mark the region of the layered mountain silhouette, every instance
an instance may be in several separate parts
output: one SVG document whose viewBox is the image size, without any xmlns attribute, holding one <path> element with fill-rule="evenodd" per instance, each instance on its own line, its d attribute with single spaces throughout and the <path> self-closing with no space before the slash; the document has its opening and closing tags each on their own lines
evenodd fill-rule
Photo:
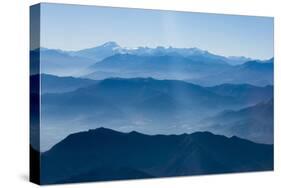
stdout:
<svg viewBox="0 0 281 188">
<path fill-rule="evenodd" d="M 37 49 L 30 52 L 30 56 L 31 58 L 36 57 L 40 54 L 40 69 L 42 73 L 48 74 L 52 74 L 60 76 L 77 76 L 82 75 L 87 73 L 87 67 L 91 65 L 93 62 L 93 60 L 83 57 L 73 56 L 67 52 L 61 50 L 57 50 L 44 48 L 39 48 L 41 49 Z"/>
<path fill-rule="evenodd" d="M 194 84 L 195 83 L 206 85 L 216 85 L 225 83 L 240 84 L 242 83 L 262 86 L 269 85 L 273 85 L 273 74 L 274 60 L 272 57 L 272 59 L 265 61 L 250 61 L 240 65 L 234 66 L 232 66 L 232 68 L 218 72 L 215 74 L 203 77 L 202 78 L 193 80 Z"/>
<path fill-rule="evenodd" d="M 76 90 L 80 88 L 86 87 L 97 82 L 97 81 L 89 79 L 73 77 L 69 76 L 68 77 L 64 77 L 46 74 L 42 74 L 40 75 L 41 83 L 41 94 L 50 93 L 59 93 L 68 92 Z M 31 79 L 36 79 L 39 75 L 33 75 L 32 74 Z"/>
<path fill-rule="evenodd" d="M 155 55 L 145 56 L 129 54 L 116 54 L 94 64 L 89 68 L 89 72 L 94 72 L 85 76 L 87 77 L 97 79 L 102 79 L 114 76 L 123 78 L 142 77 L 151 77 L 159 79 L 170 79 L 183 80 L 196 77 L 200 75 L 208 75 L 218 70 L 225 70 L 231 67 L 225 62 L 212 59 L 203 59 L 191 57 L 187 57 L 176 55 Z"/>
<path fill-rule="evenodd" d="M 31 51 L 31 58 L 40 52 L 41 69 L 44 74 L 53 74 L 61 76 L 82 76 L 98 80 L 114 77 L 128 78 L 139 77 L 152 77 L 156 79 L 161 79 L 184 80 L 197 84 L 209 86 L 227 83 L 233 83 L 240 84 L 245 83 L 264 86 L 273 84 L 273 58 L 267 61 L 255 60 L 244 57 L 227 57 L 210 53 L 210 52 L 196 48 L 188 48 L 158 47 L 154 48 L 144 47 L 140 47 L 131 49 L 121 47 L 115 42 L 108 42 L 99 46 L 91 48 L 75 51 L 66 51 L 43 48 Z"/>
<path fill-rule="evenodd" d="M 256 104 L 256 105 L 241 109 L 237 111 L 229 110 L 221 113 L 213 117 L 205 119 L 203 122 L 209 125 L 204 127 L 204 129 L 209 130 L 215 133 L 220 134 L 231 136 L 234 135 L 251 140 L 256 142 L 263 143 L 273 144 L 273 99 L 269 100 L 269 101 Z"/>
<path fill-rule="evenodd" d="M 92 130 L 71 134 L 48 151 L 41 154 L 41 183 L 44 184 L 95 181 L 120 180 L 125 179 L 165 177 L 207 174 L 258 171 L 273 170 L 273 145 L 258 144 L 236 137 L 228 138 L 224 136 L 215 135 L 209 132 L 198 132 L 190 134 L 170 135 L 147 135 L 133 131 L 134 132 L 124 133 L 104 128 L 100 128 Z"/>
<path fill-rule="evenodd" d="M 93 62 L 97 62 L 102 60 L 107 57 L 120 53 L 122 50 L 122 49 L 116 42 L 110 41 L 98 46 L 81 50 L 66 52 L 74 56 L 86 58 L 93 60 Z"/>
<path fill-rule="evenodd" d="M 207 60 L 211 60 L 219 62 L 226 62 L 230 64 L 241 64 L 248 61 L 250 61 L 253 59 L 240 56 L 233 56 L 227 57 L 210 53 L 208 51 L 197 48 L 184 48 L 164 47 L 160 46 L 153 48 L 148 47 L 126 48 L 122 47 L 113 41 L 109 41 L 99 46 L 94 47 L 77 51 L 71 51 L 66 53 L 70 53 L 69 54 L 81 57 L 89 58 L 97 62 L 110 56 L 118 54 L 128 54 L 142 56 L 158 56 L 167 55 L 178 56 L 189 57 L 193 59 Z"/>
<path fill-rule="evenodd" d="M 85 77 L 96 79 L 103 79 L 111 77 L 131 78 L 134 77 L 152 77 L 156 79 L 167 79 L 182 80 L 203 85 L 216 85 L 225 83 L 240 84 L 250 84 L 264 86 L 273 84 L 273 59 L 266 61 L 250 61 L 243 64 L 233 66 L 223 61 L 211 58 L 189 56 L 187 57 L 176 55 L 169 55 L 165 54 L 161 55 L 154 55 L 146 56 L 127 54 L 117 54 L 104 59 L 101 61 L 96 63 L 89 67 L 90 74 L 85 75 Z"/>
<path fill-rule="evenodd" d="M 204 111 L 211 108 L 212 111 L 235 107 L 245 106 L 271 99 L 273 94 L 273 90 L 272 86 L 263 87 L 259 87 L 248 85 L 224 85 L 213 87 L 204 87 L 197 85 L 175 80 L 156 80 L 152 78 L 139 78 L 129 79 L 113 78 L 100 81 L 83 80 L 78 79 L 70 83 L 82 83 L 86 86 L 70 92 L 46 94 L 42 96 L 44 106 L 49 107 L 63 108 L 70 105 L 72 106 L 74 113 L 87 113 L 86 110 L 94 114 L 94 109 L 99 109 L 100 112 L 107 109 L 112 110 L 116 109 L 125 110 L 129 109 L 135 111 L 137 110 L 140 114 L 154 112 L 152 113 L 163 112 L 171 113 L 171 111 L 182 110 L 192 111 L 188 108 L 192 107 L 193 112 L 200 110 L 201 116 Z M 74 79 L 72 78 L 60 78 L 52 77 L 53 82 L 60 83 L 60 81 L 64 82 L 65 79 Z M 51 87 L 46 80 L 46 88 L 51 88 Z M 71 86 L 71 84 L 67 84 L 66 85 Z M 187 115 L 185 111 L 185 116 Z"/>
<path fill-rule="evenodd" d="M 31 110 L 36 116 L 31 117 L 31 155 L 40 158 L 40 182 L 45 184 L 151 178 L 208 174 L 273 170 L 273 78 L 274 58 L 267 60 L 256 60 L 245 57 L 225 57 L 198 48 L 150 47 L 125 48 L 112 41 L 96 47 L 74 51 L 70 51 L 42 48 L 31 51 L 30 58 L 35 62 L 40 58 L 40 69 L 31 69 L 30 83 L 38 87 L 30 88 Z M 32 168 L 39 169 L 39 165 Z"/>
<path fill-rule="evenodd" d="M 272 98 L 273 94 L 273 87 L 272 85 L 268 85 L 263 87 L 258 87 L 253 85 L 247 84 L 220 84 L 222 85 L 218 85 L 211 87 L 207 87 L 207 89 L 219 95 L 233 97 L 237 99 L 242 102 L 254 104 L 264 101 L 270 100 Z"/>
<path fill-rule="evenodd" d="M 147 69 L 146 76 L 149 75 L 154 76 L 150 73 L 155 73 L 155 71 L 162 72 L 161 74 L 163 74 L 163 68 L 167 70 L 169 65 L 164 62 L 168 62 L 176 64 L 172 66 L 177 67 L 177 61 L 193 63 L 194 62 L 201 62 L 206 67 L 208 63 L 219 64 L 226 64 L 226 62 L 219 58 L 215 58 L 215 55 L 210 55 L 206 58 L 206 53 L 198 49 L 181 49 L 173 48 L 172 53 L 166 49 L 163 52 L 162 48 L 149 49 L 154 52 L 149 53 L 147 47 L 144 52 L 138 52 L 145 50 L 141 48 L 137 51 L 124 49 L 113 42 L 110 42 L 97 47 L 73 52 L 42 48 L 31 52 L 31 57 L 39 53 L 40 53 L 41 67 L 42 72 L 48 74 L 53 74 L 63 76 L 69 75 L 76 76 L 86 75 L 86 77 L 97 79 L 102 79 L 110 77 L 136 77 L 136 70 L 128 70 L 124 69 L 123 72 L 111 72 L 107 69 L 93 69 L 95 63 L 100 61 L 102 62 L 108 58 L 114 61 L 118 61 L 118 56 L 124 56 L 129 59 L 124 59 L 123 66 L 129 66 L 125 63 L 132 63 L 143 58 L 141 61 L 145 61 L 150 68 L 152 66 L 152 70 Z M 162 70 L 157 70 L 158 66 L 154 67 L 151 63 L 153 61 L 163 61 Z M 164 78 L 176 78 L 163 75 L 162 76 Z M 200 68 L 200 67 L 196 66 L 189 71 Z M 140 77 L 144 77 L 145 73 L 143 74 L 139 73 Z M 219 67 L 211 67 L 212 70 Z M 181 72 L 174 72 L 175 74 L 179 74 Z M 155 79 L 160 76 L 155 75 Z M 161 50 L 161 54 L 157 52 Z M 185 66 L 186 63 L 180 66 Z M 178 50 L 178 53 L 174 52 Z"/>
<path fill-rule="evenodd" d="M 92 128 L 93 124 L 97 126 L 106 126 L 125 131 L 136 130 L 145 133 L 153 134 L 158 133 L 166 134 L 197 131 L 200 125 L 198 121 L 209 116 L 213 116 L 222 111 L 227 110 L 238 110 L 265 101 L 270 100 L 273 96 L 273 86 L 259 87 L 248 85 L 224 85 L 213 87 L 204 87 L 182 81 L 172 80 L 156 80 L 152 78 L 139 78 L 129 79 L 113 78 L 100 81 L 91 81 L 82 79 L 78 79 L 69 83 L 73 78 L 51 77 L 52 82 L 43 82 L 42 88 L 50 88 L 62 90 L 71 89 L 82 84 L 83 87 L 67 92 L 43 93 L 41 98 L 42 106 L 41 111 L 42 127 L 43 131 L 47 125 L 56 129 L 61 128 L 56 134 L 58 138 L 47 145 L 54 144 L 61 138 L 74 131 Z M 66 79 L 67 85 L 63 84 Z M 45 79 L 46 75 L 41 78 Z"/>
</svg>

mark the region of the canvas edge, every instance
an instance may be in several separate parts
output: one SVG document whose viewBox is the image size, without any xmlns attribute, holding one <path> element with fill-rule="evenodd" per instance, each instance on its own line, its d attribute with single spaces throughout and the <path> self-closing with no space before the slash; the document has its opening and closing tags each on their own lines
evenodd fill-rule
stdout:
<svg viewBox="0 0 281 188">
<path fill-rule="evenodd" d="M 29 7 L 30 8 L 29 12 L 30 26 L 30 52 L 29 57 L 30 55 L 29 80 L 30 85 L 29 88 L 29 108 L 30 116 L 29 114 L 30 122 L 30 130 L 29 159 L 29 181 L 36 184 L 41 185 L 40 176 L 40 118 L 40 51 L 34 55 L 31 54 L 36 50 L 40 49 L 40 26 L 41 4 L 36 4 Z M 37 74 L 39 76 L 33 76 Z"/>
</svg>

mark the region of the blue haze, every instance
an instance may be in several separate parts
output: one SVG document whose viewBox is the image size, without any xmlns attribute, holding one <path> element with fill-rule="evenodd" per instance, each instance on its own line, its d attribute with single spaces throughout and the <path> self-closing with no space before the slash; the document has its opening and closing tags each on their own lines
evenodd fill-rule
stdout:
<svg viewBox="0 0 281 188">
<path fill-rule="evenodd" d="M 133 9 L 128 9 L 52 4 L 42 4 L 41 21 L 41 45 L 50 49 L 42 48 L 38 51 L 33 51 L 31 55 L 40 52 L 41 78 L 41 99 L 42 105 L 41 112 L 40 143 L 41 151 L 45 151 L 72 133 L 100 127 L 104 127 L 124 132 L 137 131 L 147 134 L 180 134 L 185 132 L 210 131 L 228 136 L 239 136 L 256 142 L 267 143 L 272 143 L 273 129 L 273 18 L 248 16 L 240 16 Z M 223 57 L 230 55 L 250 57 L 254 59 L 270 59 L 266 61 L 256 61 L 246 58 L 240 58 L 240 62 L 231 64 L 231 58 Z M 133 48 L 139 46 L 147 46 L 152 48 L 140 48 L 135 51 L 122 48 L 126 47 Z M 158 46 L 183 48 L 196 47 L 188 49 L 154 48 Z M 251 132 L 256 137 L 249 137 Z M 86 48 L 92 48 L 87 50 L 77 51 Z M 262 122 L 258 117 L 264 117 Z M 72 50 L 63 51 L 53 49 Z"/>
</svg>

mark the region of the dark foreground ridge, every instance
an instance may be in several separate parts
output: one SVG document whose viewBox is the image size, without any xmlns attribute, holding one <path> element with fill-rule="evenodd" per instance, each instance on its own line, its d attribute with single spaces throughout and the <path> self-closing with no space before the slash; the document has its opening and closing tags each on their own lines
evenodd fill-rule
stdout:
<svg viewBox="0 0 281 188">
<path fill-rule="evenodd" d="M 273 170 L 273 145 L 258 144 L 253 142 L 235 137 L 228 138 L 224 136 L 215 135 L 209 132 L 197 132 L 192 134 L 170 135 L 146 135 L 133 131 L 129 133 L 124 133 L 104 128 L 100 128 L 92 130 L 72 134 L 41 155 L 41 184 L 66 183 L 93 181 L 101 181 L 133 179 L 180 176 L 225 173 Z"/>
</svg>

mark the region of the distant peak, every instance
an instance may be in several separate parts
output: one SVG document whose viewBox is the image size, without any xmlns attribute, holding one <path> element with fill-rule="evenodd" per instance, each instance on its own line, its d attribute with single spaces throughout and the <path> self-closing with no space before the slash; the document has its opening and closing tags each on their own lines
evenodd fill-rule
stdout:
<svg viewBox="0 0 281 188">
<path fill-rule="evenodd" d="M 87 132 L 100 133 L 119 133 L 119 132 L 108 128 L 102 127 L 100 127 L 95 129 L 91 129 Z"/>
<path fill-rule="evenodd" d="M 108 128 L 103 127 L 99 127 L 94 130 L 106 130 Z"/>
<path fill-rule="evenodd" d="M 136 131 L 132 131 L 130 132 L 129 133 L 129 134 L 134 135 L 145 135 L 141 133 Z"/>
<path fill-rule="evenodd" d="M 188 48 L 189 51 L 196 54 L 207 54 L 210 53 L 206 50 L 203 50 L 199 48 L 195 47 L 191 47 L 193 48 Z"/>
<path fill-rule="evenodd" d="M 117 43 L 113 41 L 108 41 L 110 42 L 107 42 L 101 45 L 103 47 L 111 47 L 112 48 L 116 47 L 120 47 Z"/>
<path fill-rule="evenodd" d="M 207 131 L 199 131 L 197 132 L 191 133 L 191 135 L 195 135 L 208 136 L 213 136 L 215 135 L 211 132 Z"/>
<path fill-rule="evenodd" d="M 99 131 L 112 130 L 104 127 L 99 127 L 95 129 L 92 129 L 92 131 Z"/>
</svg>

